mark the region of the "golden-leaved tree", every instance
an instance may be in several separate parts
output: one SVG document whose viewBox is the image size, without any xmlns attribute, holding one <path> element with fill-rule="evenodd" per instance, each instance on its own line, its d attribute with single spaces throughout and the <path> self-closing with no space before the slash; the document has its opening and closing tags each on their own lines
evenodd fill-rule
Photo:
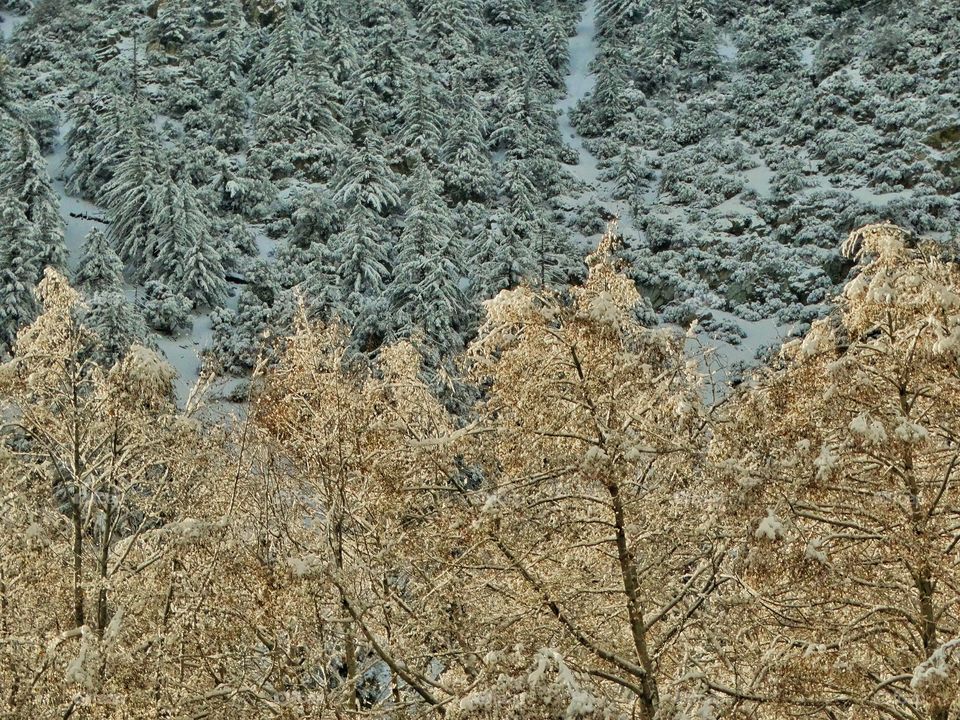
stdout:
<svg viewBox="0 0 960 720">
<path fill-rule="evenodd" d="M 370 712 L 397 718 L 425 707 L 441 712 L 457 692 L 441 677 L 453 668 L 475 665 L 475 635 L 483 629 L 462 621 L 458 568 L 461 533 L 456 511 L 448 508 L 464 495 L 448 438 L 455 428 L 442 405 L 420 379 L 420 356 L 408 342 L 382 349 L 375 368 L 348 354 L 349 337 L 339 324 L 311 324 L 302 318 L 276 363 L 259 378 L 253 414 L 264 500 L 265 553 L 275 565 L 289 613 L 305 625 L 309 664 L 317 668 L 332 690 L 327 700 L 331 712 Z"/>
<path fill-rule="evenodd" d="M 103 368 L 94 361 L 99 339 L 83 325 L 84 301 L 58 273 L 49 269 L 38 290 L 44 312 L 18 336 L 13 360 L 0 367 L 4 443 L 0 452 L 0 714 L 23 718 L 67 717 L 89 712 L 98 717 L 232 717 L 265 714 L 287 705 L 275 688 L 282 663 L 268 643 L 284 620 L 271 611 L 255 542 L 259 517 L 248 511 L 257 505 L 239 461 L 218 449 L 229 442 L 222 432 L 182 416 L 171 401 L 173 371 L 155 352 L 134 345 L 114 367 Z"/>
<path fill-rule="evenodd" d="M 632 281 L 618 271 L 612 233 L 588 259 L 589 277 L 568 299 L 530 286 L 504 292 L 487 304 L 487 318 L 469 355 L 484 393 L 477 421 L 484 429 L 473 444 L 474 461 L 483 469 L 485 501 L 473 520 L 486 537 L 487 563 L 475 569 L 466 568 L 473 616 L 490 629 L 486 681 L 459 705 L 463 717 L 604 717 L 611 713 L 649 719 L 700 708 L 701 698 L 680 682 L 687 670 L 688 644 L 710 630 L 711 596 L 719 586 L 719 551 L 708 519 L 711 495 L 699 481 L 708 413 L 701 404 L 697 364 L 685 355 L 682 334 L 643 327 L 636 315 L 642 301 Z"/>
<path fill-rule="evenodd" d="M 960 326 L 960 271 L 932 247 L 911 248 L 907 234 L 895 226 L 883 224 L 864 227 L 848 240 L 847 251 L 864 261 L 860 274 L 848 284 L 833 316 L 814 324 L 807 336 L 784 347 L 781 367 L 760 374 L 755 386 L 737 398 L 727 423 L 718 428 L 714 450 L 728 492 L 731 534 L 735 542 L 728 571 L 737 578 L 738 592 L 727 599 L 734 634 L 714 654 L 737 670 L 707 683 L 732 706 L 731 716 L 951 720 L 960 716 Z"/>
</svg>

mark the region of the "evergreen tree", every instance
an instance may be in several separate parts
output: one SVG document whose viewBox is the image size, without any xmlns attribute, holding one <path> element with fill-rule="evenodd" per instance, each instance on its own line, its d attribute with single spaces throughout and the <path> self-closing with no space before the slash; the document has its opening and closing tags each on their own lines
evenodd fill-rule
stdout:
<svg viewBox="0 0 960 720">
<path fill-rule="evenodd" d="M 303 55 L 303 28 L 297 13 L 290 3 L 283 7 L 282 17 L 270 36 L 270 42 L 258 73 L 259 80 L 266 86 L 271 86 L 284 76 L 295 72 L 299 66 Z"/>
<path fill-rule="evenodd" d="M 93 199 L 101 187 L 112 175 L 104 164 L 104 141 L 111 128 L 119 123 L 117 102 L 112 98 L 97 94 L 83 92 L 73 97 L 68 113 L 71 123 L 65 137 L 66 153 L 66 162 L 69 168 L 66 187 L 69 192 L 88 199 Z M 107 150 L 107 155 L 114 156 L 115 148 Z"/>
<path fill-rule="evenodd" d="M 698 24 L 695 0 L 655 0 L 651 5 L 648 15 L 644 20 L 651 42 L 651 46 L 662 64 L 678 66 L 695 41 L 698 34 Z"/>
<path fill-rule="evenodd" d="M 95 354 L 97 361 L 105 367 L 110 367 L 123 357 L 132 344 L 143 344 L 147 334 L 147 329 L 143 318 L 128 302 L 121 291 L 117 289 L 104 289 L 94 294 L 84 315 L 84 324 L 97 334 L 99 341 Z"/>
<path fill-rule="evenodd" d="M 430 49 L 435 51 L 438 57 L 449 60 L 460 60 L 471 55 L 474 50 L 480 20 L 474 11 L 474 4 L 468 0 L 423 0 L 418 17 L 420 37 Z"/>
<path fill-rule="evenodd" d="M 440 184 L 425 165 L 421 165 L 414 177 L 411 189 L 411 202 L 400 239 L 393 279 L 389 293 L 392 310 L 396 314 L 397 330 L 401 336 L 409 337 L 419 329 L 433 348 L 446 355 L 461 349 L 467 314 L 467 303 L 459 284 L 464 274 L 462 252 L 456 241 L 449 212 L 440 195 Z"/>
<path fill-rule="evenodd" d="M 123 279 L 123 264 L 119 257 L 112 248 L 105 234 L 95 228 L 85 237 L 83 253 L 78 266 L 74 274 L 74 285 L 90 293 L 116 288 L 122 285 Z"/>
<path fill-rule="evenodd" d="M 147 129 L 133 106 L 122 114 L 117 132 L 120 138 L 113 158 L 116 162 L 114 174 L 99 194 L 98 201 L 105 209 L 109 222 L 108 235 L 117 253 L 125 263 L 135 266 L 141 274 L 152 266 L 153 260 L 148 255 L 150 240 L 150 226 L 157 189 L 161 182 L 159 148 L 151 134 Z"/>
<path fill-rule="evenodd" d="M 22 203 L 24 214 L 31 227 L 31 232 L 23 241 L 22 252 L 41 270 L 48 265 L 62 269 L 66 262 L 66 250 L 64 244 L 63 224 L 59 210 L 59 201 L 52 188 L 46 165 L 36 141 L 25 125 L 18 123 L 11 133 L 11 146 L 0 164 L 0 192 Z"/>
<path fill-rule="evenodd" d="M 461 75 L 455 81 L 452 97 L 452 108 L 449 112 L 449 120 L 441 149 L 441 169 L 445 188 L 453 200 L 463 202 L 472 200 L 481 201 L 492 191 L 492 173 L 489 155 L 484 137 L 485 121 L 474 97 L 467 88 Z"/>
<path fill-rule="evenodd" d="M 150 251 L 147 266 L 150 279 L 160 279 L 190 299 L 196 307 L 215 307 L 225 298 L 226 290 L 222 260 L 212 238 L 211 225 L 192 185 L 175 179 L 168 173 L 157 195 L 150 221 Z"/>
<path fill-rule="evenodd" d="M 509 213 L 499 212 L 490 219 L 487 226 L 477 238 L 471 251 L 470 266 L 475 269 L 474 296 L 479 299 L 489 299 L 501 290 L 515 287 L 524 280 L 536 278 L 538 270 L 537 262 L 524 229 L 519 227 L 517 220 Z"/>
<path fill-rule="evenodd" d="M 32 232 L 32 228 L 26 216 L 26 205 L 14 198 L 0 194 L 0 353 L 7 352 L 11 349 L 19 328 L 33 319 L 37 310 L 34 293 L 34 287 L 38 279 L 40 271 L 35 259 L 22 251 Z"/>
<path fill-rule="evenodd" d="M 3 46 L 0 42 L 0 123 L 5 122 L 19 116 L 19 108 L 17 96 L 14 69 L 3 53 Z"/>
<path fill-rule="evenodd" d="M 168 52 L 175 52 L 189 45 L 192 39 L 191 22 L 181 0 L 163 0 L 157 11 L 157 15 L 152 34 L 156 41 Z"/>
<path fill-rule="evenodd" d="M 219 60 L 225 71 L 225 80 L 233 87 L 241 87 L 245 82 L 244 68 L 246 67 L 248 44 L 245 37 L 247 29 L 246 23 L 239 0 L 227 0 L 224 4 L 224 14 L 223 29 L 217 45 Z"/>
<path fill-rule="evenodd" d="M 366 132 L 357 149 L 352 153 L 348 162 L 344 164 L 334 180 L 335 189 L 334 200 L 343 207 L 351 208 L 357 206 L 365 207 L 378 214 L 385 214 L 400 205 L 399 189 L 395 172 L 387 164 L 382 137 L 372 132 Z"/>
<path fill-rule="evenodd" d="M 372 84 L 372 88 L 378 98 L 389 108 L 397 108 L 403 93 L 403 80 L 407 76 L 409 40 L 412 20 L 405 4 L 387 0 L 368 0 L 360 4 L 359 21 L 364 30 L 362 36 L 367 65 L 365 69 L 366 81 Z"/>
<path fill-rule="evenodd" d="M 431 80 L 422 69 L 423 64 L 417 64 L 417 69 L 410 72 L 400 109 L 400 118 L 401 124 L 397 139 L 399 146 L 399 154 L 410 167 L 422 161 L 432 162 L 439 156 L 441 141 L 441 121 L 436 93 Z"/>
<path fill-rule="evenodd" d="M 187 250 L 183 263 L 183 273 L 177 288 L 193 302 L 194 308 L 215 308 L 223 302 L 227 295 L 227 287 L 221 255 L 216 248 L 208 232 L 197 236 L 195 242 Z"/>
<path fill-rule="evenodd" d="M 631 146 L 625 146 L 618 161 L 614 192 L 613 196 L 617 199 L 632 201 L 638 196 L 644 185 L 646 174 Z"/>
<path fill-rule="evenodd" d="M 174 292 L 167 284 L 156 280 L 146 282 L 144 289 L 144 317 L 149 327 L 156 331 L 168 334 L 174 334 L 188 326 L 191 303 L 182 295 Z"/>
<path fill-rule="evenodd" d="M 357 204 L 349 212 L 344 229 L 332 241 L 333 256 L 338 263 L 337 273 L 342 301 L 341 309 L 345 320 L 353 329 L 359 346 L 366 351 L 378 346 L 387 329 L 385 293 L 390 274 L 390 232 L 382 217 L 367 205 Z M 314 271 L 321 269 L 315 266 Z"/>
</svg>

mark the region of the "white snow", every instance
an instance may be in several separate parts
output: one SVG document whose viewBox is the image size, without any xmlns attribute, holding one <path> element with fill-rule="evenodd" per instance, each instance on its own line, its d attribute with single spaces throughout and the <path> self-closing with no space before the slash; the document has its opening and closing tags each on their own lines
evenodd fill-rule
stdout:
<svg viewBox="0 0 960 720">
<path fill-rule="evenodd" d="M 65 225 L 65 242 L 68 253 L 68 265 L 71 270 L 77 266 L 83 249 L 83 240 L 93 228 L 98 227 L 102 230 L 107 226 L 90 218 L 105 218 L 106 213 L 104 209 L 94 204 L 68 194 L 65 188 L 63 174 L 66 152 L 63 138 L 69 125 L 63 125 L 52 154 L 47 156 L 48 171 L 52 179 L 52 186 L 60 201 L 60 213 Z M 209 314 L 192 315 L 193 326 L 189 332 L 177 337 L 156 335 L 152 338 L 167 360 L 177 373 L 174 382 L 175 397 L 181 407 L 185 405 L 200 375 L 202 353 L 212 346 L 212 324 Z M 127 299 L 136 305 L 139 300 L 140 288 L 128 284 L 123 291 Z M 268 239 L 258 236 L 258 245 L 266 257 Z"/>
<path fill-rule="evenodd" d="M 0 14 L 0 34 L 5 42 L 9 40 L 18 27 L 26 21 L 27 16 L 8 13 Z"/>
<path fill-rule="evenodd" d="M 587 0 L 575 33 L 569 44 L 569 68 L 565 83 L 566 94 L 554 105 L 559 114 L 558 123 L 561 135 L 565 143 L 577 152 L 578 160 L 576 166 L 568 166 L 568 171 L 585 187 L 579 197 L 570 198 L 578 205 L 602 205 L 618 217 L 619 231 L 626 235 L 634 232 L 632 219 L 625 202 L 613 200 L 613 183 L 601 179 L 598 159 L 586 148 L 583 138 L 572 125 L 570 114 L 578 104 L 592 93 L 596 79 L 590 68 L 598 51 L 596 39 L 597 0 Z M 596 244 L 596 236 L 589 238 L 581 236 L 580 240 L 583 248 L 592 249 Z"/>
</svg>

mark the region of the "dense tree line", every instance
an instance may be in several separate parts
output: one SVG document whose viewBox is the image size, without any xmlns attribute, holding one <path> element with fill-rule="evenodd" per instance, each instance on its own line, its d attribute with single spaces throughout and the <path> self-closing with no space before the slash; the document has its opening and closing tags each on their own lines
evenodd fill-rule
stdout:
<svg viewBox="0 0 960 720">
<path fill-rule="evenodd" d="M 119 361 L 104 361 L 102 336 L 84 320 L 91 303 L 51 268 L 38 289 L 41 314 L 17 336 L 14 357 L 0 368 L 5 423 L 0 470 L 0 708 L 15 717 L 177 717 L 740 718 L 801 717 L 954 720 L 960 712 L 960 652 L 957 417 L 960 275 L 949 253 L 892 225 L 872 225 L 852 234 L 844 249 L 860 266 L 830 314 L 742 386 L 711 402 L 709 364 L 690 352 L 683 336 L 638 322 L 639 294 L 614 254 L 616 239 L 608 234 L 590 260 L 586 282 L 558 293 L 533 284 L 503 291 L 486 304 L 478 336 L 464 352 L 464 380 L 478 389 L 469 411 L 452 416 L 422 379 L 421 354 L 407 341 L 385 347 L 374 367 L 355 351 L 345 326 L 312 320 L 302 306 L 293 333 L 256 373 L 248 415 L 224 426 L 171 404 L 172 370 L 151 350 L 134 344 Z"/>
<path fill-rule="evenodd" d="M 563 145 L 551 106 L 561 94 L 567 35 L 578 8 L 572 0 L 544 3 L 519 0 L 508 5 L 470 0 L 430 0 L 415 3 L 300 0 L 269 2 L 162 0 L 149 6 L 95 0 L 74 5 L 47 0 L 34 4 L 6 47 L 0 80 L 9 129 L 18 139 L 6 162 L 40 178 L 3 173 L 11 194 L 28 203 L 26 218 L 50 237 L 43 242 L 58 248 L 59 217 L 42 183 L 51 184 L 38 145 L 58 153 L 48 172 L 63 179 L 67 193 L 97 205 L 109 247 L 124 265 L 124 282 L 137 294 L 164 295 L 188 317 L 213 312 L 214 352 L 226 370 L 249 372 L 261 334 L 290 327 L 299 295 L 315 318 L 341 317 L 355 327 L 355 345 L 366 350 L 417 334 L 427 363 L 436 368 L 475 333 L 478 303 L 540 268 L 542 280 L 563 284 L 582 271 L 582 265 L 555 213 L 555 200 L 569 183 L 559 160 Z M 169 323 L 149 300 L 129 309 L 156 331 L 176 335 L 186 322 Z M 7 349 L 19 325 L 34 312 L 28 290 L 3 322 Z M 96 234 L 82 248 L 71 244 L 73 260 L 106 249 Z M 23 269 L 27 288 L 39 279 L 43 264 Z M 63 270 L 65 257 L 61 248 L 43 259 Z M 412 310 L 409 299 L 422 296 L 427 300 Z"/>
</svg>

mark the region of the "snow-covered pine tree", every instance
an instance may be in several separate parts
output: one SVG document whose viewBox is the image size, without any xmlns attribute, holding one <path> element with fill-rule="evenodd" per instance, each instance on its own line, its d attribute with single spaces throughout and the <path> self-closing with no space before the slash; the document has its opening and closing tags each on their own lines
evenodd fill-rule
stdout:
<svg viewBox="0 0 960 720">
<path fill-rule="evenodd" d="M 182 0 L 161 0 L 154 25 L 151 29 L 151 36 L 166 52 L 175 53 L 192 41 L 192 24 Z"/>
<path fill-rule="evenodd" d="M 399 3 L 392 0 L 366 0 L 359 7 L 359 21 L 364 30 L 361 36 L 366 62 L 365 72 L 367 82 L 372 82 L 374 91 L 379 99 L 391 108 L 396 108 L 403 93 L 403 84 L 410 61 L 408 56 L 412 19 L 405 3 Z"/>
<path fill-rule="evenodd" d="M 147 336 L 147 329 L 143 317 L 126 299 L 121 289 L 104 289 L 94 293 L 84 314 L 83 323 L 96 334 L 99 341 L 95 353 L 96 359 L 103 367 L 109 367 L 121 359 L 132 344 L 143 344 Z"/>
<path fill-rule="evenodd" d="M 119 124 L 120 104 L 112 97 L 94 93 L 82 92 L 72 97 L 68 112 L 70 127 L 65 135 L 67 175 L 66 187 L 69 192 L 87 199 L 95 198 L 101 187 L 111 176 L 110 168 L 104 167 L 105 136 L 117 137 L 109 130 Z M 113 156 L 116 148 L 111 148 L 106 155 Z"/>
<path fill-rule="evenodd" d="M 147 271 L 150 236 L 150 225 L 155 195 L 161 182 L 160 165 L 160 148 L 136 110 L 139 104 L 134 104 L 121 114 L 115 133 L 118 137 L 116 150 L 113 156 L 115 170 L 110 181 L 99 192 L 98 201 L 105 209 L 109 223 L 108 236 L 121 259 L 126 263 L 135 267 L 141 273 Z"/>
<path fill-rule="evenodd" d="M 386 214 L 400 205 L 399 187 L 396 173 L 390 168 L 386 160 L 383 137 L 375 132 L 370 131 L 365 133 L 349 157 L 348 161 L 342 165 L 334 180 L 334 201 L 344 207 L 364 206 L 379 214 Z"/>
<path fill-rule="evenodd" d="M 331 240 L 334 257 L 338 263 L 337 272 L 342 300 L 340 310 L 346 323 L 352 327 L 357 345 L 364 350 L 372 350 L 378 346 L 389 329 L 389 319 L 386 314 L 387 304 L 385 295 L 390 276 L 390 263 L 391 233 L 383 217 L 368 205 L 356 204 L 348 213 L 344 229 Z M 320 268 L 315 266 L 312 271 L 319 273 Z"/>
<path fill-rule="evenodd" d="M 440 152 L 442 134 L 442 122 L 435 84 L 425 68 L 430 68 L 425 62 L 418 62 L 413 64 L 409 71 L 399 111 L 400 127 L 397 137 L 398 147 L 396 153 L 410 168 L 421 162 L 434 163 Z"/>
<path fill-rule="evenodd" d="M 614 198 L 631 202 L 638 198 L 644 189 L 647 172 L 641 163 L 633 149 L 629 145 L 625 145 L 617 164 L 617 170 L 614 182 L 615 186 L 613 196 Z"/>
<path fill-rule="evenodd" d="M 470 252 L 470 267 L 474 269 L 474 281 L 473 285 L 474 297 L 479 300 L 489 299 L 497 294 L 500 290 L 513 288 L 526 279 L 536 278 L 538 268 L 536 258 L 523 229 L 519 228 L 516 220 L 509 212 L 500 212 L 493 215 L 488 221 L 487 225 L 475 240 Z"/>
<path fill-rule="evenodd" d="M 401 204 L 396 176 L 385 160 L 383 138 L 371 131 L 364 134 L 358 147 L 340 170 L 335 180 L 334 201 L 348 211 L 344 228 L 333 240 L 331 246 L 338 261 L 337 273 L 342 290 L 344 319 L 354 328 L 358 345 L 367 350 L 379 345 L 387 328 L 383 313 L 386 304 L 384 294 L 388 283 L 392 240 L 385 216 Z"/>
<path fill-rule="evenodd" d="M 245 67 L 247 63 L 248 43 L 246 36 L 248 29 L 239 0 L 227 0 L 224 4 L 224 16 L 221 34 L 217 44 L 217 54 L 225 72 L 225 80 L 235 87 L 239 87 L 246 83 Z"/>
<path fill-rule="evenodd" d="M 19 113 L 18 95 L 16 89 L 14 70 L 9 61 L 3 53 L 3 46 L 0 42 L 0 121 L 5 121 L 17 117 Z"/>
<path fill-rule="evenodd" d="M 40 270 L 48 265 L 62 269 L 66 262 L 66 250 L 64 244 L 64 231 L 59 209 L 59 201 L 52 188 L 46 165 L 36 141 L 25 125 L 17 123 L 10 134 L 12 144 L 0 163 L 0 193 L 23 204 L 24 215 L 31 226 L 30 234 L 22 239 L 21 252 Z M 35 282 L 40 280 L 39 274 Z"/>
<path fill-rule="evenodd" d="M 153 202 L 150 223 L 150 244 L 145 266 L 147 279 L 160 279 L 191 300 L 196 307 L 215 307 L 227 296 L 222 260 L 212 238 L 210 222 L 193 186 L 186 182 L 173 178 L 168 171 Z"/>
<path fill-rule="evenodd" d="M 461 74 L 454 81 L 446 130 L 441 148 L 441 172 L 446 192 L 454 202 L 483 201 L 492 190 L 492 170 L 485 138 L 485 120 L 473 94 L 468 89 Z"/>
<path fill-rule="evenodd" d="M 414 175 L 410 190 L 411 199 L 400 238 L 389 296 L 391 307 L 397 321 L 396 332 L 400 337 L 411 337 L 420 330 L 431 347 L 442 355 L 449 355 L 462 349 L 463 337 L 468 315 L 468 303 L 459 285 L 464 273 L 462 251 L 456 240 L 449 211 L 440 194 L 441 186 L 425 164 L 421 164 Z"/>
<path fill-rule="evenodd" d="M 696 0 L 654 0 L 650 5 L 649 11 L 644 19 L 644 24 L 653 49 L 662 65 L 679 66 L 698 35 L 699 20 L 696 16 Z"/>
<path fill-rule="evenodd" d="M 183 270 L 177 289 L 193 302 L 194 308 L 217 308 L 225 299 L 228 292 L 221 254 L 215 246 L 209 231 L 197 235 L 193 244 L 188 247 L 183 262 Z"/>
<path fill-rule="evenodd" d="M 34 258 L 22 251 L 32 231 L 31 225 L 26 216 L 26 205 L 15 198 L 0 193 L 0 356 L 10 350 L 20 327 L 32 320 L 37 310 L 34 293 L 34 287 L 39 277 L 40 270 Z"/>
<path fill-rule="evenodd" d="M 78 265 L 74 273 L 74 284 L 79 288 L 89 293 L 116 288 L 123 284 L 123 264 L 119 257 L 112 248 L 105 234 L 95 227 L 89 232 L 84 241 L 83 251 Z"/>
<path fill-rule="evenodd" d="M 262 62 L 255 73 L 262 86 L 271 86 L 282 77 L 296 71 L 302 59 L 303 51 L 303 27 L 299 15 L 291 3 L 284 5 L 281 18 L 275 24 L 270 36 L 270 42 Z"/>
<path fill-rule="evenodd" d="M 474 48 L 480 19 L 475 10 L 475 4 L 469 0 L 423 0 L 418 17 L 418 28 L 421 41 L 424 45 L 434 51 L 439 58 L 456 62 L 470 55 Z"/>
<path fill-rule="evenodd" d="M 597 0 L 597 31 L 600 38 L 607 41 L 624 37 L 631 26 L 638 22 L 646 14 L 649 4 L 649 0 Z"/>
<path fill-rule="evenodd" d="M 145 283 L 143 297 L 143 316 L 148 326 L 155 331 L 167 334 L 175 334 L 189 325 L 190 301 L 181 294 L 177 293 L 167 284 L 157 280 L 152 280 Z"/>
</svg>

